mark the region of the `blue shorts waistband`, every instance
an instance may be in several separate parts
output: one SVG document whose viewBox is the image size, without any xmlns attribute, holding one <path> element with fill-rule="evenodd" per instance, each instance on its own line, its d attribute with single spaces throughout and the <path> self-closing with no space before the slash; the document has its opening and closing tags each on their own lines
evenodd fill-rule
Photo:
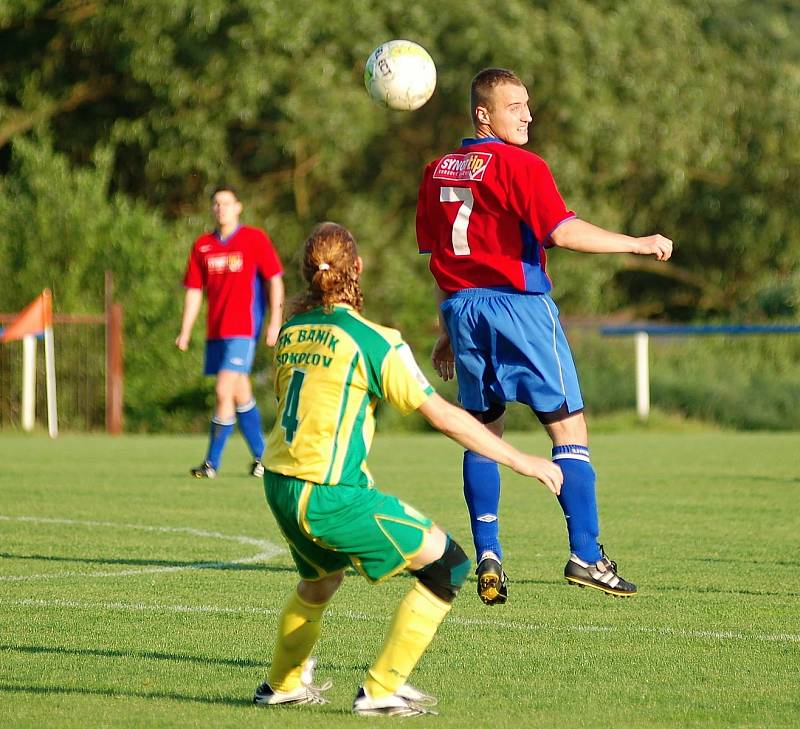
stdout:
<svg viewBox="0 0 800 729">
<path fill-rule="evenodd" d="M 498 286 L 496 287 L 481 287 L 462 289 L 458 291 L 448 294 L 447 298 L 493 297 L 503 297 L 520 295 L 527 296 L 542 296 L 545 292 L 533 292 L 523 291 L 511 286 Z"/>
</svg>

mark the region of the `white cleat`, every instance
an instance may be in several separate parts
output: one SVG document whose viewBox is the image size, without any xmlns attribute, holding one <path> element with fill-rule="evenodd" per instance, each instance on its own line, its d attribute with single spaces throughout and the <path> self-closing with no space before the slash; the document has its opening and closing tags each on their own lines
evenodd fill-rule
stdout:
<svg viewBox="0 0 800 729">
<path fill-rule="evenodd" d="M 257 705 L 284 705 L 288 706 L 310 704 L 326 704 L 330 702 L 322 694 L 332 686 L 332 681 L 328 680 L 319 686 L 313 686 L 313 674 L 317 661 L 316 657 L 310 657 L 304 665 L 301 677 L 301 686 L 291 691 L 285 692 L 273 690 L 266 681 L 256 689 L 252 702 Z"/>
<path fill-rule="evenodd" d="M 405 683 L 393 694 L 385 697 L 374 699 L 368 694 L 364 688 L 360 687 L 353 703 L 353 713 L 364 716 L 379 716 L 412 717 L 424 715 L 436 715 L 437 713 L 429 708 L 437 703 L 435 697 L 426 694 Z"/>
</svg>

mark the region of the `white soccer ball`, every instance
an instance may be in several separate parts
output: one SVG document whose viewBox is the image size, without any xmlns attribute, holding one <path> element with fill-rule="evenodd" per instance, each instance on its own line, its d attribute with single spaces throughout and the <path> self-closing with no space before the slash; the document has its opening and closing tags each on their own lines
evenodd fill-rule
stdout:
<svg viewBox="0 0 800 729">
<path fill-rule="evenodd" d="M 380 45 L 371 53 L 366 63 L 364 74 L 365 86 L 371 97 L 377 102 L 393 109 L 402 110 L 414 110 L 426 103 L 433 93 L 436 83 L 436 67 L 431 57 L 423 47 L 411 41 L 405 40 L 391 40 Z"/>
</svg>

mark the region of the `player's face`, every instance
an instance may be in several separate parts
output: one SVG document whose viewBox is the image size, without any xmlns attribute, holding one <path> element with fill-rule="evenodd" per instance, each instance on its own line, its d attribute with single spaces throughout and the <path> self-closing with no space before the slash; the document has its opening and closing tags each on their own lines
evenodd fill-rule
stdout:
<svg viewBox="0 0 800 729">
<path fill-rule="evenodd" d="M 221 228 L 225 228 L 237 225 L 242 211 L 242 206 L 233 193 L 229 191 L 222 190 L 215 194 L 212 201 L 212 213 L 217 223 Z"/>
<path fill-rule="evenodd" d="M 533 119 L 529 106 L 529 97 L 525 86 L 503 82 L 494 88 L 492 108 L 486 110 L 489 118 L 489 125 L 494 135 L 508 143 L 516 145 L 523 145 L 527 143 L 529 138 L 529 126 Z"/>
</svg>

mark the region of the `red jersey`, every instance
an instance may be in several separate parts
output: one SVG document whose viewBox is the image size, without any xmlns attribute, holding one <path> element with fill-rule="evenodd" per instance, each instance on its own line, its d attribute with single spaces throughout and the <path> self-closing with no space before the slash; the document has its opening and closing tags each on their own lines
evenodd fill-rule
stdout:
<svg viewBox="0 0 800 729">
<path fill-rule="evenodd" d="M 431 254 L 430 268 L 438 285 L 443 291 L 452 292 L 467 288 L 509 286 L 526 292 L 545 293 L 552 288 L 546 269 L 546 248 L 552 246 L 550 235 L 558 225 L 575 216 L 566 207 L 547 164 L 537 155 L 493 137 L 463 140 L 461 148 L 432 162 L 426 167 L 419 193 L 416 222 L 419 252 Z"/>
<path fill-rule="evenodd" d="M 241 225 L 223 242 L 215 232 L 203 234 L 196 240 L 191 250 L 183 283 L 186 288 L 205 288 L 208 303 L 207 320 L 207 339 L 216 339 L 242 337 L 258 338 L 266 307 L 265 281 L 283 272 L 281 263 L 267 234 L 258 228 Z"/>
</svg>

